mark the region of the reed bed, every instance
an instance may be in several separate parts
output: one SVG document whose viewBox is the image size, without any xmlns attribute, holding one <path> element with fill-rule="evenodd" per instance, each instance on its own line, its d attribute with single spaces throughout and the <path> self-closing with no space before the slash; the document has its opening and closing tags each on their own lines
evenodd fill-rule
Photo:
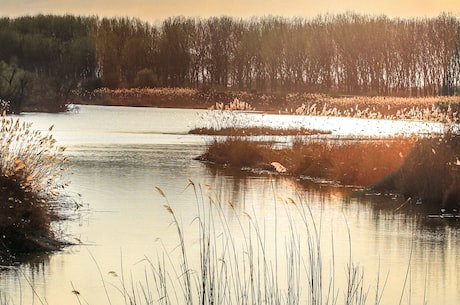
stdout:
<svg viewBox="0 0 460 305">
<path fill-rule="evenodd" d="M 296 126 L 294 122 L 290 125 L 286 126 L 278 126 L 274 127 L 270 126 L 266 126 L 258 120 L 254 120 L 245 113 L 241 112 L 240 106 L 243 108 L 252 107 L 252 106 L 244 104 L 239 106 L 222 104 L 217 107 L 220 109 L 211 109 L 198 115 L 201 125 L 194 128 L 189 131 L 189 134 L 193 134 L 219 136 L 287 136 L 329 134 L 332 132 L 315 129 L 305 128 L 300 126 Z"/>
<path fill-rule="evenodd" d="M 375 186 L 373 188 L 377 190 L 383 190 L 387 189 L 395 190 L 411 201 L 416 202 L 421 202 L 431 210 L 435 212 L 439 212 L 439 208 L 448 213 L 460 211 L 460 135 L 449 131 L 438 137 L 419 138 L 414 144 L 410 152 L 406 156 L 402 165 L 398 170 Z"/>
<path fill-rule="evenodd" d="M 252 110 L 289 113 L 300 115 L 329 116 L 341 116 L 372 119 L 407 120 L 412 120 L 438 122 L 458 122 L 460 118 L 460 96 L 408 97 L 376 96 L 334 96 L 325 94 L 301 93 L 290 93 L 286 94 L 278 93 L 265 94 L 252 92 L 234 91 L 201 90 L 188 88 L 149 88 L 113 89 L 102 88 L 91 91 L 75 91 L 71 102 L 78 103 L 104 104 L 130 106 L 175 107 L 226 110 Z"/>
<path fill-rule="evenodd" d="M 333 98 L 329 96 L 321 94 L 288 94 L 286 103 L 294 105 L 301 103 L 301 106 L 295 109 L 294 113 L 298 115 L 331 116 L 340 116 L 371 119 L 406 120 L 428 121 L 432 122 L 453 123 L 459 122 L 460 116 L 460 97 L 444 97 L 442 96 L 417 98 L 411 97 L 359 96 L 339 97 Z"/>
<path fill-rule="evenodd" d="M 399 168 L 415 143 L 415 139 L 411 138 L 370 140 L 348 140 L 332 144 L 327 140 L 311 140 L 300 137 L 296 137 L 290 147 L 286 148 L 274 149 L 274 143 L 268 142 L 257 142 L 239 137 L 232 137 L 220 141 L 215 139 L 208 147 L 205 153 L 196 159 L 226 166 L 232 166 L 241 168 L 260 169 L 276 172 L 277 170 L 272 163 L 280 164 L 287 170 L 282 173 L 310 179 L 320 178 L 347 185 L 371 186 L 391 174 Z"/>
<path fill-rule="evenodd" d="M 184 224 L 165 194 L 159 187 L 155 188 L 164 201 L 164 208 L 171 217 L 175 237 L 168 234 L 168 238 L 177 238 L 177 246 L 173 250 L 160 247 L 156 256 L 152 258 L 146 256 L 143 262 L 145 266 L 144 278 L 138 281 L 131 277 L 128 281 L 122 266 L 120 272 L 110 270 L 110 274 L 117 276 L 118 281 L 114 283 L 105 280 L 101 273 L 104 287 L 114 286 L 116 293 L 106 290 L 108 304 L 113 304 L 114 300 L 119 300 L 125 304 L 163 304 L 167 305 L 198 304 L 272 304 L 349 305 L 380 304 L 384 298 L 386 282 L 379 273 L 366 277 L 363 269 L 352 257 L 352 241 L 348 231 L 348 257 L 344 266 L 336 264 L 333 232 L 331 237 L 331 244 L 323 241 L 329 231 L 321 226 L 321 211 L 312 211 L 311 206 L 300 199 L 274 197 L 273 219 L 269 221 L 255 218 L 250 212 L 236 211 L 233 203 L 218 202 L 210 185 L 196 185 L 193 181 L 189 181 L 189 188 L 193 188 L 196 198 L 196 215 L 192 223 Z M 279 217 L 288 218 L 288 230 L 277 231 Z M 79 292 L 77 287 L 73 286 L 75 296 L 80 304 L 88 303 L 87 297 Z M 275 232 L 284 232 L 267 237 L 266 226 L 274 226 Z M 399 292 L 402 296 L 410 293 L 404 284 Z M 195 236 L 190 241 L 190 234 Z M 192 232 L 198 233 L 198 238 Z M 282 253 L 277 249 L 283 249 Z"/>
<path fill-rule="evenodd" d="M 254 110 L 253 103 L 267 100 L 265 96 L 255 95 L 242 91 L 228 91 L 202 90 L 187 88 L 146 88 L 112 89 L 102 88 L 91 91 L 83 91 L 77 90 L 73 92 L 71 101 L 74 103 L 82 103 L 111 105 L 118 106 L 134 106 L 157 107 L 168 107 L 189 108 L 208 109 L 212 108 L 216 109 L 225 108 L 234 110 L 238 109 L 243 110 Z"/>
<path fill-rule="evenodd" d="M 442 209 L 448 212 L 460 211 L 460 135 L 452 132 L 447 132 L 441 136 L 414 138 L 360 139 L 330 140 L 312 139 L 302 137 L 295 137 L 290 147 L 276 147 L 274 142 L 259 142 L 241 137 L 231 137 L 221 140 L 214 139 L 208 146 L 206 151 L 196 159 L 228 167 L 233 167 L 263 173 L 275 173 L 294 176 L 315 181 L 320 180 L 346 185 L 358 186 L 371 191 L 395 192 L 402 195 L 411 202 L 423 203 L 429 212 L 438 212 Z"/>
<path fill-rule="evenodd" d="M 67 168 L 69 164 L 67 159 L 63 154 L 65 148 L 57 146 L 56 141 L 51 134 L 52 128 L 51 126 L 46 134 L 31 128 L 31 124 L 3 116 L 1 119 L 0 138 L 0 254 L 2 262 L 17 254 L 55 249 L 62 243 L 57 242 L 51 228 L 52 217 L 58 214 L 58 208 L 65 195 L 65 188 L 68 182 L 62 177 Z"/>
<path fill-rule="evenodd" d="M 255 126 L 253 127 L 242 127 L 238 128 L 234 127 L 223 127 L 218 129 L 210 128 L 195 128 L 189 131 L 189 134 L 205 135 L 218 136 L 231 136 L 233 137 L 238 136 L 242 137 L 243 136 L 292 136 L 326 134 L 332 133 L 319 130 L 303 128 L 288 128 L 260 127 Z"/>
</svg>

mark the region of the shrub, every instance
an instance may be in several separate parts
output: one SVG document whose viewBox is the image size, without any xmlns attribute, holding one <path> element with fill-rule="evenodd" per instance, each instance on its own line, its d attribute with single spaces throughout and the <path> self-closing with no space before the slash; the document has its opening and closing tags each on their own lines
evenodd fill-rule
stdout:
<svg viewBox="0 0 460 305">
<path fill-rule="evenodd" d="M 58 202 L 63 198 L 65 188 L 67 184 L 63 178 L 63 173 L 68 167 L 68 161 L 63 155 L 64 148 L 58 147 L 56 141 L 50 133 L 52 128 L 44 135 L 39 131 L 31 130 L 31 123 L 22 123 L 17 119 L 8 118 L 4 116 L 1 120 L 0 137 L 0 254 L 2 261 L 13 255 L 28 252 L 56 249 L 59 244 L 56 240 L 50 226 L 53 215 L 57 215 Z"/>
<path fill-rule="evenodd" d="M 414 142 L 414 139 L 391 139 L 367 141 L 351 140 L 338 141 L 332 145 L 327 141 L 304 141 L 297 137 L 290 148 L 273 149 L 271 144 L 264 142 L 257 142 L 238 137 L 234 138 L 230 137 L 223 141 L 216 140 L 209 145 L 207 151 L 197 159 L 233 166 L 257 168 L 277 170 L 269 166 L 274 162 L 278 162 L 286 168 L 286 173 L 291 175 L 325 179 L 347 185 L 370 186 L 390 175 L 400 167 L 404 158 L 410 150 Z"/>
<path fill-rule="evenodd" d="M 266 151 L 271 148 L 262 147 L 260 143 L 252 141 L 239 137 L 230 137 L 223 141 L 214 140 L 208 147 L 207 151 L 197 159 L 204 161 L 210 161 L 218 164 L 229 165 L 237 167 L 253 167 L 262 164 L 265 160 Z"/>
<path fill-rule="evenodd" d="M 448 132 L 442 136 L 419 139 L 414 145 L 412 149 L 405 159 L 400 169 L 387 179 L 375 187 L 378 189 L 394 189 L 408 198 L 419 200 L 428 206 L 438 210 L 441 207 L 450 209 L 459 208 L 460 202 L 457 197 L 460 193 L 460 135 Z"/>
</svg>

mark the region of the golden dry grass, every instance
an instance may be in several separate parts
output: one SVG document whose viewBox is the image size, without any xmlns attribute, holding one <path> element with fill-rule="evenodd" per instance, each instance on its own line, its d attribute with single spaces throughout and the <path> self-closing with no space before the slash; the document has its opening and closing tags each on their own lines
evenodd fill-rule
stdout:
<svg viewBox="0 0 460 305">
<path fill-rule="evenodd" d="M 64 148 L 57 146 L 56 141 L 51 134 L 52 126 L 47 134 L 43 134 L 39 131 L 32 130 L 30 123 L 21 123 L 19 119 L 8 118 L 4 116 L 1 120 L 0 135 L 0 225 L 0 253 L 1 257 L 17 252 L 27 252 L 45 249 L 56 245 L 53 240 L 53 233 L 50 228 L 51 217 L 64 193 L 65 188 L 67 184 L 62 175 L 68 166 L 68 160 L 63 155 Z"/>
<path fill-rule="evenodd" d="M 458 122 L 460 115 L 460 97 L 456 96 L 446 97 L 439 96 L 431 97 L 402 97 L 380 96 L 346 96 L 336 97 L 324 94 L 301 93 L 275 94 L 252 93 L 241 91 L 221 91 L 211 90 L 207 91 L 188 88 L 145 88 L 119 89 L 113 90 L 104 88 L 89 92 L 75 92 L 72 102 L 78 103 L 101 104 L 125 106 L 168 107 L 231 110 L 252 110 L 289 113 L 300 115 L 343 116 L 372 119 L 411 120 L 446 122 Z"/>
<path fill-rule="evenodd" d="M 321 178 L 347 185 L 370 186 L 380 181 L 397 170 L 402 164 L 406 155 L 410 152 L 415 142 L 413 138 L 360 141 L 354 140 L 332 145 L 326 141 L 306 142 L 299 140 L 295 141 L 291 148 L 273 149 L 272 143 L 250 141 L 242 138 L 229 138 L 222 141 L 215 141 L 210 144 L 207 150 L 199 159 L 229 166 L 258 168 L 276 171 L 271 163 L 277 162 L 286 168 L 286 174 L 314 178 Z"/>
<path fill-rule="evenodd" d="M 279 171 L 274 164 L 280 164 L 284 169 L 283 174 L 314 180 L 319 179 L 338 183 L 344 185 L 360 186 L 364 188 L 378 191 L 393 192 L 403 195 L 413 202 L 419 201 L 424 203 L 426 208 L 432 212 L 439 212 L 441 207 L 451 211 L 460 211 L 460 136 L 449 132 L 441 136 L 425 138 L 398 138 L 358 140 L 354 139 L 329 141 L 321 140 L 304 140 L 298 137 L 289 148 L 274 149 L 273 143 L 251 141 L 245 138 L 232 137 L 221 141 L 214 140 L 208 147 L 205 153 L 197 159 L 239 168 L 267 170 L 273 173 Z"/>
<path fill-rule="evenodd" d="M 334 98 L 321 94 L 289 94 L 287 103 L 295 105 L 302 104 L 294 112 L 299 115 L 330 116 L 340 116 L 361 118 L 374 119 L 403 120 L 411 120 L 441 122 L 447 123 L 459 121 L 460 113 L 460 97 L 441 97 L 443 96 L 418 98 L 410 97 L 394 97 L 376 96 L 372 97 L 366 96 L 354 96 Z"/>
</svg>

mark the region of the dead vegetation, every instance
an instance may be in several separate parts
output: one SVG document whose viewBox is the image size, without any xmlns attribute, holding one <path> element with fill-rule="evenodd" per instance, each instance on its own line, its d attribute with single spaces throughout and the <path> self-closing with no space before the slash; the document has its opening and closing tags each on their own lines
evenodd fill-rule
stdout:
<svg viewBox="0 0 460 305">
<path fill-rule="evenodd" d="M 381 192 L 392 192 L 400 194 L 410 201 L 423 203 L 429 210 L 438 211 L 441 207 L 447 211 L 460 211 L 460 135 L 447 133 L 438 137 L 416 138 L 363 139 L 331 140 L 316 140 L 297 137 L 289 148 L 275 148 L 273 142 L 259 142 L 240 137 L 232 137 L 222 140 L 214 140 L 203 154 L 196 159 L 225 166 L 295 176 L 303 179 L 324 180 L 344 185 L 359 186 L 363 189 Z"/>
<path fill-rule="evenodd" d="M 63 156 L 64 148 L 57 146 L 56 141 L 51 134 L 52 126 L 47 134 L 43 134 L 39 131 L 31 129 L 31 123 L 22 123 L 17 119 L 3 117 L 1 120 L 0 139 L 0 257 L 3 262 L 18 254 L 39 251 L 56 250 L 61 244 L 56 238 L 51 228 L 51 220 L 58 214 L 58 210 L 61 205 L 67 183 L 63 177 L 63 173 L 68 167 L 68 159 Z"/>
</svg>

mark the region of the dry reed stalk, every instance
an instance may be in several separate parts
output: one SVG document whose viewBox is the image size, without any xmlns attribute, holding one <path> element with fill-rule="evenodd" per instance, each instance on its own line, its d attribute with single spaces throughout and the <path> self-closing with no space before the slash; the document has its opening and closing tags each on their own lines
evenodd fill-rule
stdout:
<svg viewBox="0 0 460 305">
<path fill-rule="evenodd" d="M 52 127 L 49 128 L 48 133 L 44 135 L 39 131 L 31 129 L 31 124 L 3 116 L 1 120 L 0 135 L 0 232 L 0 254 L 41 250 L 48 248 L 54 248 L 58 243 L 54 242 L 50 226 L 52 214 L 55 214 L 59 201 L 64 199 L 64 192 L 67 182 L 63 176 L 63 172 L 69 167 L 68 160 L 63 154 L 65 149 L 56 145 L 56 141 L 51 134 Z"/>
</svg>

